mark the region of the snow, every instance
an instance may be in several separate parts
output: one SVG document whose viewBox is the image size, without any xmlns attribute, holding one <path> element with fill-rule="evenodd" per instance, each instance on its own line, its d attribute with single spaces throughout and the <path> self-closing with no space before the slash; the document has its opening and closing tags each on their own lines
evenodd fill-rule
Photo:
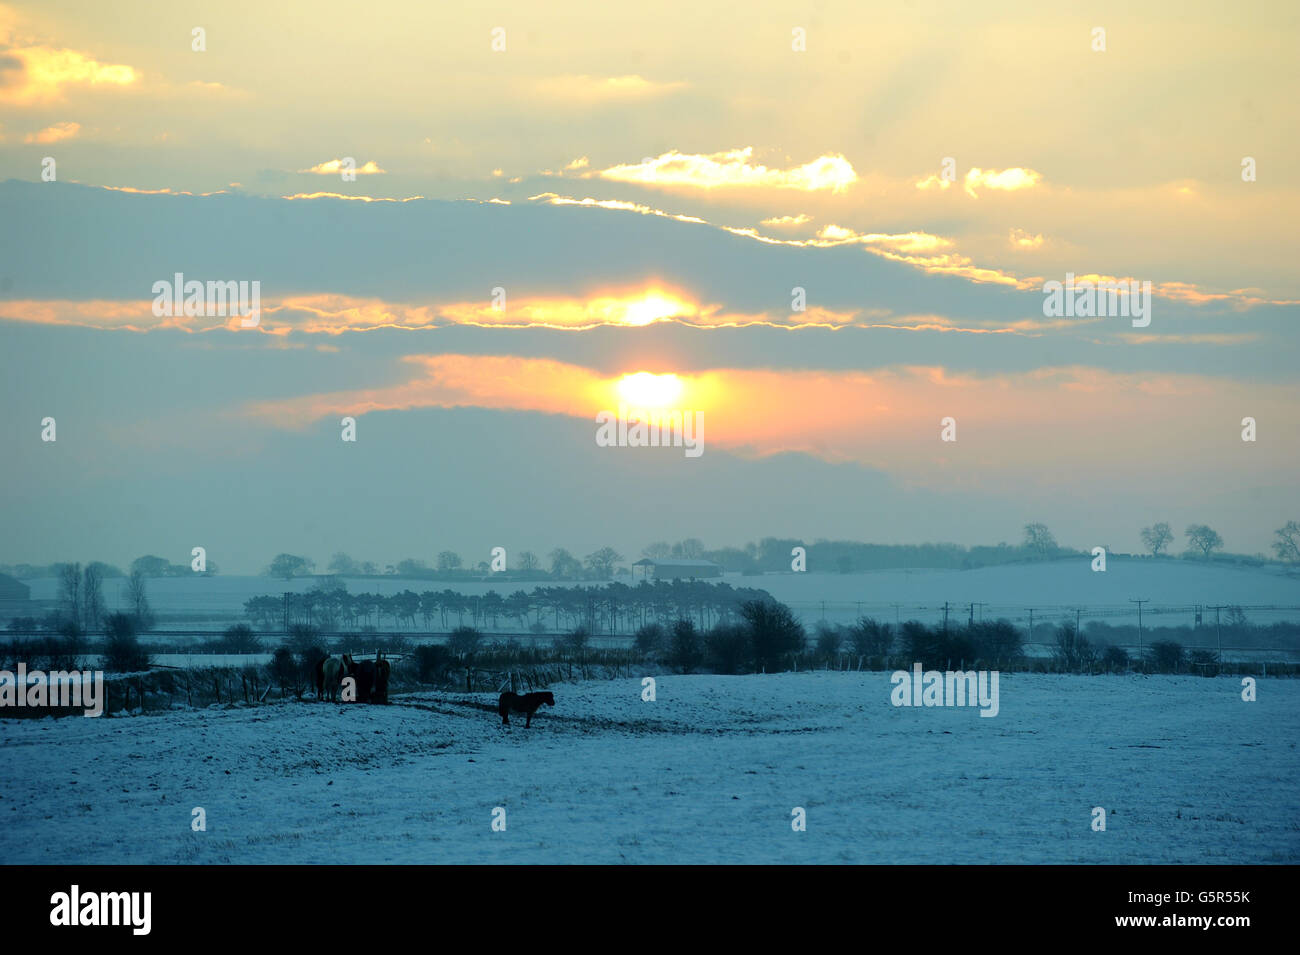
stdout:
<svg viewBox="0 0 1300 955">
<path fill-rule="evenodd" d="M 0 781 L 0 857 L 7 863 L 805 863 L 1250 863 L 1300 861 L 1300 828 L 1296 827 L 1300 681 L 1260 680 L 1257 702 L 1242 702 L 1239 679 L 1159 676 L 1086 677 L 1002 673 L 999 716 L 981 719 L 978 708 L 894 708 L 888 673 L 816 672 L 759 676 L 657 675 L 657 701 L 642 702 L 640 679 L 553 685 L 557 706 L 540 710 L 530 729 L 500 726 L 490 696 L 428 692 L 396 697 L 390 707 L 295 703 L 185 711 L 131 718 L 0 719 L 0 747 L 7 769 Z M 1107 808 L 1107 832 L 1091 831 L 1092 807 Z M 207 832 L 191 832 L 191 808 L 206 809 Z M 791 831 L 792 808 L 807 809 L 807 832 Z M 506 807 L 506 832 L 491 831 L 492 809 Z"/>
</svg>

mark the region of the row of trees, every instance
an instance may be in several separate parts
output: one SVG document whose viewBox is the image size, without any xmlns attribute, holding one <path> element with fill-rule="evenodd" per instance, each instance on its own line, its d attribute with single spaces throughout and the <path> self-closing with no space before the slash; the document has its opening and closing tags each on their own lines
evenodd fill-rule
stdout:
<svg viewBox="0 0 1300 955">
<path fill-rule="evenodd" d="M 543 586 L 502 595 L 494 590 L 482 595 L 466 595 L 450 589 L 417 593 L 409 589 L 390 595 L 366 593 L 350 594 L 342 584 L 298 594 L 258 596 L 245 601 L 245 615 L 261 630 L 296 624 L 313 625 L 327 631 L 374 628 L 441 630 L 468 624 L 478 627 L 537 632 L 585 627 L 592 633 L 630 633 L 652 621 L 665 622 L 685 617 L 705 628 L 731 619 L 744 601 L 772 599 L 763 590 L 692 580 L 642 581 L 633 587 L 620 582 L 589 586 Z"/>
</svg>

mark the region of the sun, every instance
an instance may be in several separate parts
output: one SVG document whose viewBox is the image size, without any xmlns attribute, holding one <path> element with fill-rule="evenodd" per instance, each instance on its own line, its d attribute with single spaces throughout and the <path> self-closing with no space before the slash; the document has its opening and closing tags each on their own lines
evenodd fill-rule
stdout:
<svg viewBox="0 0 1300 955">
<path fill-rule="evenodd" d="M 621 401 L 631 406 L 644 409 L 663 408 L 677 404 L 684 390 L 684 382 L 675 374 L 654 374 L 646 372 L 640 372 L 626 375 L 618 382 L 617 389 Z"/>
<path fill-rule="evenodd" d="M 643 326 L 680 315 L 690 314 L 694 311 L 689 304 L 669 295 L 655 291 L 649 291 L 639 298 L 624 302 L 624 320 L 628 325 Z"/>
</svg>

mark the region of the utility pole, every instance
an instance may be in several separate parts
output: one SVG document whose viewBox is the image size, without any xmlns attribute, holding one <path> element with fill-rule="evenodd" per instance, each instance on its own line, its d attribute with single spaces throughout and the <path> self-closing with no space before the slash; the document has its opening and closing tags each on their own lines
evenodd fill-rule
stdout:
<svg viewBox="0 0 1300 955">
<path fill-rule="evenodd" d="M 1075 634 L 1077 640 L 1080 633 L 1080 621 L 1081 609 L 1076 606 L 1076 627 Z"/>
<path fill-rule="evenodd" d="M 945 600 L 944 609 L 944 616 L 943 629 L 946 637 L 948 630 L 949 602 Z"/>
<path fill-rule="evenodd" d="M 1221 664 L 1222 661 L 1222 651 L 1220 625 L 1220 613 L 1221 609 L 1225 609 L 1226 605 L 1216 605 L 1207 609 L 1214 609 L 1216 613 L 1216 642 L 1218 646 L 1218 659 Z"/>
<path fill-rule="evenodd" d="M 1034 637 L 1034 629 L 1033 618 L 1034 608 L 1030 607 L 1029 610 L 1029 641 L 1032 645 Z"/>
<path fill-rule="evenodd" d="M 900 615 L 900 609 L 901 605 L 896 602 L 891 605 L 894 607 L 896 615 L 896 628 L 901 628 Z"/>
<path fill-rule="evenodd" d="M 979 617 L 980 622 L 982 623 L 983 617 L 983 607 L 988 604 L 984 602 L 977 602 L 974 604 L 980 608 Z"/>
<path fill-rule="evenodd" d="M 1150 602 L 1149 598 L 1135 599 L 1130 598 L 1129 602 L 1137 603 L 1138 607 L 1139 620 L 1138 641 L 1138 649 L 1140 654 L 1142 648 L 1142 605 L 1146 602 Z"/>
<path fill-rule="evenodd" d="M 289 592 L 284 592 L 284 632 L 287 633 L 289 625 L 289 616 L 290 594 Z"/>
<path fill-rule="evenodd" d="M 974 621 L 974 611 L 975 603 L 971 601 L 970 606 L 968 621 L 968 627 L 973 627 Z"/>
</svg>

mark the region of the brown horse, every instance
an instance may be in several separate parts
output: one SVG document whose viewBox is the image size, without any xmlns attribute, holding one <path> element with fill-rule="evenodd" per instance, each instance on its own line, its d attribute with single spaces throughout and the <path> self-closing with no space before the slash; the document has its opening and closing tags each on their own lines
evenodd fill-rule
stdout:
<svg viewBox="0 0 1300 955">
<path fill-rule="evenodd" d="M 501 694 L 498 707 L 499 714 L 502 718 L 503 725 L 510 725 L 509 716 L 510 711 L 527 713 L 526 728 L 530 727 L 532 716 L 542 704 L 554 707 L 555 703 L 553 693 L 546 691 L 519 695 L 512 692 L 508 692 Z"/>
</svg>

